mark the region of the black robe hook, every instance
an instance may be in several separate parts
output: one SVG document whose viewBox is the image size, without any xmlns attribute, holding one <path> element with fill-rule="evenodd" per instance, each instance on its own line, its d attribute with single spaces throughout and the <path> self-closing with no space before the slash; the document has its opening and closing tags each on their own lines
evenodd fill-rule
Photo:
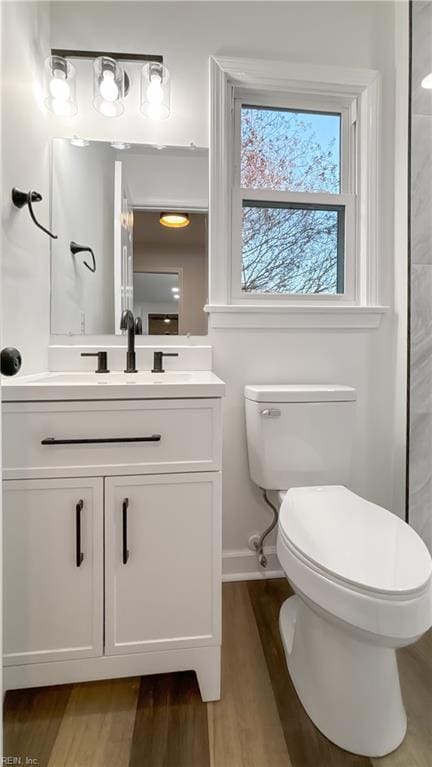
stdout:
<svg viewBox="0 0 432 767">
<path fill-rule="evenodd" d="M 30 215 L 35 225 L 53 239 L 58 239 L 58 235 L 55 235 L 37 221 L 33 209 L 32 203 L 43 201 L 40 193 L 33 191 L 24 192 L 13 187 L 12 192 L 12 201 L 15 206 L 20 209 L 27 205 L 29 210 Z"/>
<path fill-rule="evenodd" d="M 92 249 L 88 246 L 80 245 L 72 240 L 70 243 L 70 250 L 73 256 L 78 253 L 83 252 L 87 252 L 91 253 L 93 265 L 91 267 L 85 260 L 83 263 L 93 274 L 96 270 L 96 263 L 94 253 Z"/>
</svg>

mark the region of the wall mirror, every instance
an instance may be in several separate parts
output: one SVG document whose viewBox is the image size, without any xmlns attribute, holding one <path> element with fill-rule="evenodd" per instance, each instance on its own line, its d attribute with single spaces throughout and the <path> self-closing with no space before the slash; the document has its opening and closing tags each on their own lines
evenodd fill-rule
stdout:
<svg viewBox="0 0 432 767">
<path fill-rule="evenodd" d="M 120 317 L 123 309 L 131 309 L 135 315 L 137 332 L 146 335 L 205 335 L 207 331 L 207 316 L 202 309 L 207 302 L 208 268 L 208 150 L 194 147 L 161 147 L 55 138 L 52 143 L 51 228 L 59 237 L 51 242 L 51 334 L 82 335 L 120 334 Z"/>
</svg>

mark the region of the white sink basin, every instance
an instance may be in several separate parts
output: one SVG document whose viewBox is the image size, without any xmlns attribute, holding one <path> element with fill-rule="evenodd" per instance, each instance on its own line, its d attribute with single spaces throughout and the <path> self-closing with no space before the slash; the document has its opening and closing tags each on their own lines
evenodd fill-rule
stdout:
<svg viewBox="0 0 432 767">
<path fill-rule="evenodd" d="M 219 397 L 224 395 L 225 385 L 212 371 L 168 371 L 164 373 L 153 373 L 146 371 L 130 374 L 118 371 L 114 371 L 107 374 L 101 374 L 82 372 L 56 372 L 2 379 L 2 398 L 4 402 L 20 401 L 101 399 L 207 397 Z"/>
<path fill-rule="evenodd" d="M 78 385 L 128 385 L 164 383 L 163 384 L 181 383 L 192 380 L 193 373 L 170 371 L 156 374 L 146 371 L 130 374 L 118 371 L 114 371 L 106 374 L 87 373 L 78 372 L 48 373 L 36 380 L 40 384 L 58 384 L 75 386 Z"/>
</svg>

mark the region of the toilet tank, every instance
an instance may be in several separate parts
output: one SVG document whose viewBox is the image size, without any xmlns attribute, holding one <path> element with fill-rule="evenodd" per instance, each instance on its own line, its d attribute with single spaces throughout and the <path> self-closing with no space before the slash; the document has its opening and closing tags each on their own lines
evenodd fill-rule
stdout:
<svg viewBox="0 0 432 767">
<path fill-rule="evenodd" d="M 355 412 L 356 391 L 353 387 L 338 385 L 249 385 L 245 386 L 246 423 L 249 464 L 251 478 L 259 486 L 268 490 L 283 490 L 292 487 L 331 484 L 348 484 L 350 475 Z"/>
</svg>

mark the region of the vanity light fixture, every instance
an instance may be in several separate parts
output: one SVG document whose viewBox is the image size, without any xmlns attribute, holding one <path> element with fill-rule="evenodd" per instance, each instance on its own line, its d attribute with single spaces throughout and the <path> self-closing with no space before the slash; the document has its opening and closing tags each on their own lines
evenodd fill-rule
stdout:
<svg viewBox="0 0 432 767">
<path fill-rule="evenodd" d="M 141 74 L 141 103 L 140 107 L 141 111 L 144 116 L 154 120 L 167 119 L 170 114 L 170 78 L 169 71 L 161 62 L 153 61 L 146 64 L 142 67 Z"/>
<path fill-rule="evenodd" d="M 45 96 L 44 101 L 48 109 L 58 116 L 70 117 L 77 113 L 76 94 L 76 70 L 72 63 L 62 56 L 58 55 L 51 55 L 46 59 L 44 69 L 44 90 Z"/>
<path fill-rule="evenodd" d="M 422 81 L 421 86 L 425 89 L 432 89 L 432 72 L 425 76 Z"/>
<path fill-rule="evenodd" d="M 105 117 L 116 117 L 124 113 L 124 99 L 129 91 L 131 79 L 121 62 L 129 62 L 134 64 L 146 62 L 142 72 L 149 68 L 147 87 L 143 89 L 143 73 L 141 77 L 141 109 L 146 113 L 143 101 L 149 104 L 148 116 L 158 119 L 163 119 L 169 116 L 170 108 L 170 100 L 169 73 L 163 65 L 163 56 L 154 54 L 118 53 L 62 49 L 52 49 L 50 58 L 46 59 L 44 77 L 45 105 L 58 116 L 72 116 L 78 112 L 75 95 L 76 87 L 76 71 L 70 59 L 88 59 L 93 61 L 93 103 L 96 110 Z"/>
<path fill-rule="evenodd" d="M 160 212 L 160 224 L 165 227 L 170 228 L 182 228 L 187 227 L 190 223 L 189 213 L 173 212 Z"/>
<path fill-rule="evenodd" d="M 171 290 L 174 293 L 179 293 L 180 290 L 179 287 L 172 287 Z"/>
</svg>

